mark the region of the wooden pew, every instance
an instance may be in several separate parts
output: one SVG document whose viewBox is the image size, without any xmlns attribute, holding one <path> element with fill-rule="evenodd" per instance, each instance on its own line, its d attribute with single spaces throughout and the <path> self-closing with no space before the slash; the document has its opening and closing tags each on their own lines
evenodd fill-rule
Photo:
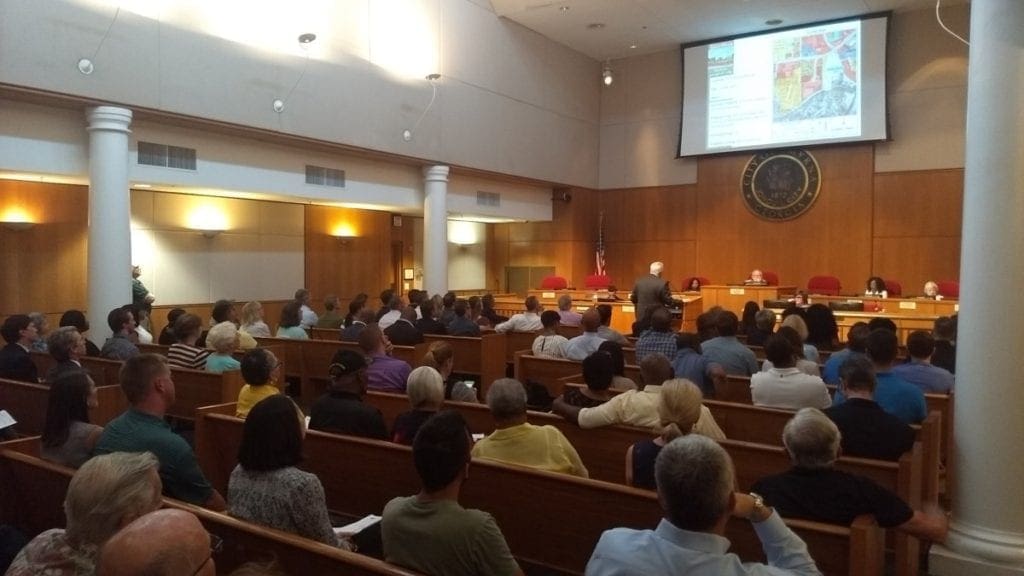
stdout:
<svg viewBox="0 0 1024 576">
<path fill-rule="evenodd" d="M 662 514 L 654 493 L 597 481 L 474 460 L 470 474 L 472 479 L 463 486 L 460 500 L 463 506 L 482 509 L 494 515 L 514 554 L 523 563 L 557 573 L 581 574 L 602 531 L 614 527 L 650 528 L 656 525 Z M 304 467 L 322 479 L 330 508 L 354 515 L 380 512 L 386 502 L 396 496 L 414 494 L 420 490 L 409 447 L 371 440 L 313 432 L 306 435 Z M 787 521 L 807 542 L 812 554 L 820 557 L 819 566 L 827 574 L 879 574 L 877 567 L 881 566 L 881 532 L 869 522 L 858 522 L 852 529 L 799 521 Z M 197 427 L 197 456 L 212 482 L 228 478 L 241 439 L 242 421 L 223 414 L 203 412 Z M 726 536 L 735 538 L 733 549 L 745 558 L 756 559 L 760 554 L 760 545 L 749 533 L 748 522 L 731 521 Z M 223 412 L 234 407 L 211 407 Z M 214 473 L 208 467 L 216 467 L 221 471 Z"/>
<path fill-rule="evenodd" d="M 505 359 L 506 363 L 514 363 L 516 353 L 523 351 L 529 354 L 532 349 L 532 344 L 541 331 L 534 331 L 532 332 L 507 332 L 506 335 Z"/>
<path fill-rule="evenodd" d="M 582 366 L 581 362 L 571 360 L 548 358 L 535 356 L 529 351 L 516 352 L 514 366 L 514 377 L 521 382 L 525 383 L 529 380 L 540 384 L 547 388 L 549 396 L 557 397 L 562 394 L 566 383 L 574 378 L 581 378 Z M 627 364 L 625 367 L 624 376 L 631 379 L 638 384 L 642 382 L 639 366 Z"/>
<path fill-rule="evenodd" d="M 366 556 L 342 550 L 294 535 L 240 520 L 173 499 L 164 499 L 164 507 L 185 510 L 195 515 L 209 532 L 224 539 L 224 548 L 214 557 L 219 573 L 226 573 L 249 561 L 264 561 L 275 558 L 282 569 L 291 574 L 324 574 L 413 576 L 414 573 Z M 11 446 L 0 443 L 0 483 L 6 487 L 0 499 L 0 522 L 13 525 L 32 537 L 47 529 L 64 526 L 62 503 L 74 470 L 40 460 L 29 453 L 26 446 Z"/>
<path fill-rule="evenodd" d="M 505 376 L 505 357 L 507 334 L 493 332 L 483 333 L 480 337 L 462 337 L 442 335 L 425 335 L 425 342 L 427 349 L 433 342 L 442 341 L 452 346 L 454 353 L 454 363 L 453 372 L 478 376 L 480 380 L 481 397 L 485 398 L 487 390 L 494 381 Z M 417 363 L 422 360 L 422 355 Z"/>
<path fill-rule="evenodd" d="M 228 402 L 236 402 L 240 392 L 245 383 L 239 370 L 234 370 L 221 373 L 214 373 L 203 370 L 192 370 L 172 367 L 171 371 L 175 386 L 176 398 L 175 402 L 167 411 L 167 415 L 185 419 L 194 419 L 196 412 L 200 407 Z"/>
<path fill-rule="evenodd" d="M 309 330 L 311 339 L 320 340 L 330 340 L 339 341 L 340 339 L 341 329 L 318 328 L 314 327 Z"/>
<path fill-rule="evenodd" d="M 42 433 L 45 423 L 50 388 L 48 386 L 0 379 L 0 406 L 9 411 L 18 421 L 16 429 L 20 434 L 37 435 Z M 104 426 L 127 408 L 127 402 L 120 386 L 97 386 L 98 407 L 89 409 L 90 423 Z"/>
</svg>

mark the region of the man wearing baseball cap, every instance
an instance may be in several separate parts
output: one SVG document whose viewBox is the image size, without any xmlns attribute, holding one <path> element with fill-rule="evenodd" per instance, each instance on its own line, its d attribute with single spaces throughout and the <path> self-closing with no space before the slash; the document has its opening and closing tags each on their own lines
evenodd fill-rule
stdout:
<svg viewBox="0 0 1024 576">
<path fill-rule="evenodd" d="M 367 362 L 364 356 L 352 350 L 345 349 L 336 352 L 329 367 L 328 374 L 330 382 L 327 393 L 315 401 L 311 407 L 309 429 L 325 432 L 379 439 L 387 439 L 387 430 L 381 412 L 376 408 L 361 401 L 367 389 Z"/>
</svg>

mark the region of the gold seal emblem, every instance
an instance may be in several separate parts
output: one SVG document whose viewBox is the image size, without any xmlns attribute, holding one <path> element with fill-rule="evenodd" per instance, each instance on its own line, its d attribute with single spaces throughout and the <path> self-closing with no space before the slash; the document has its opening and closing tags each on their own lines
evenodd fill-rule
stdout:
<svg viewBox="0 0 1024 576">
<path fill-rule="evenodd" d="M 820 187 L 820 178 L 819 167 L 813 156 L 804 149 L 790 149 L 763 152 L 756 154 L 748 161 L 742 175 L 741 184 L 744 201 L 749 210 L 756 215 L 769 220 L 783 221 L 798 217 L 808 210 L 816 200 Z"/>
</svg>

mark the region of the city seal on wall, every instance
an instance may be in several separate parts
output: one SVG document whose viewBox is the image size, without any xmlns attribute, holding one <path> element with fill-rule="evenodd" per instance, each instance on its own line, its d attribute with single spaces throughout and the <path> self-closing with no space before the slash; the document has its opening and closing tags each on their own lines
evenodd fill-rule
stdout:
<svg viewBox="0 0 1024 576">
<path fill-rule="evenodd" d="M 811 207 L 817 198 L 820 187 L 820 178 L 819 167 L 813 156 L 804 149 L 788 149 L 761 152 L 756 154 L 748 161 L 742 175 L 741 185 L 744 201 L 748 209 L 756 215 L 768 220 L 783 221 L 793 219 L 801 215 Z"/>
</svg>

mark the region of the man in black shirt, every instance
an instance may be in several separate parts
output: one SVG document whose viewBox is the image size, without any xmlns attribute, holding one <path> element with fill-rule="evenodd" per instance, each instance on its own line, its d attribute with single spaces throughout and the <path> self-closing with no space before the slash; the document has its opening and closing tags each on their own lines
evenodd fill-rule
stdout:
<svg viewBox="0 0 1024 576">
<path fill-rule="evenodd" d="M 954 343 L 956 336 L 956 323 L 954 318 L 942 316 L 936 319 L 934 323 L 933 334 L 935 340 L 934 349 L 931 359 L 931 364 L 945 369 L 954 374 L 956 366 L 956 352 Z"/>
<path fill-rule="evenodd" d="M 913 429 L 897 417 L 883 410 L 873 399 L 874 391 L 877 383 L 871 361 L 859 355 L 848 359 L 840 368 L 841 390 L 847 401 L 840 405 L 827 408 L 824 412 L 837 426 L 841 434 L 841 446 L 843 455 L 884 460 L 897 461 L 902 454 L 913 447 L 915 436 Z"/>
<path fill-rule="evenodd" d="M 361 402 L 367 388 L 367 380 L 366 376 L 367 362 L 364 356 L 352 350 L 339 350 L 333 357 L 329 370 L 330 384 L 328 392 L 313 403 L 310 412 L 309 428 L 313 430 L 382 440 L 387 439 L 387 430 L 381 413 L 377 408 Z"/>
</svg>

